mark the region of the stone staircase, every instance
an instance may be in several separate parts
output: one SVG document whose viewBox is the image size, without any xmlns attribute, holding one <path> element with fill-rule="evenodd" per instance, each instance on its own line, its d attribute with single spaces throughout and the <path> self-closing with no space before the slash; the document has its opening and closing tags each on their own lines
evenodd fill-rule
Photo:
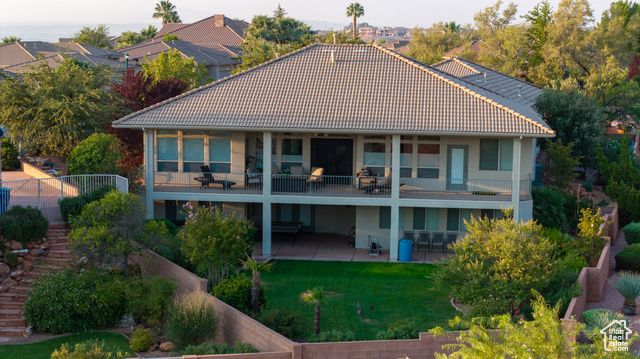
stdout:
<svg viewBox="0 0 640 359">
<path fill-rule="evenodd" d="M 67 236 L 70 230 L 68 223 L 50 223 L 47 235 L 47 240 L 40 243 L 29 243 L 27 247 L 28 252 L 22 251 L 18 252 L 20 263 L 10 273 L 0 276 L 0 337 L 17 336 L 29 336 L 31 332 L 24 316 L 24 304 L 34 281 L 45 273 L 60 271 L 68 265 L 71 258 L 67 241 Z"/>
</svg>

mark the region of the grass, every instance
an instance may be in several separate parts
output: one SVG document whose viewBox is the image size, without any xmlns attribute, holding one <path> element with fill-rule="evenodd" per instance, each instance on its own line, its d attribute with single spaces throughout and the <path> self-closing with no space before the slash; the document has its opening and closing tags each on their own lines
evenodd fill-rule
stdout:
<svg viewBox="0 0 640 359">
<path fill-rule="evenodd" d="M 92 339 L 100 339 L 106 342 L 105 347 L 111 347 L 115 345 L 123 352 L 127 351 L 132 354 L 133 350 L 129 346 L 127 339 L 120 334 L 108 332 L 87 332 L 83 333 L 69 335 L 31 344 L 9 345 L 0 345 L 0 358 L 5 359 L 50 359 L 52 353 L 66 343 L 72 346 L 78 343 Z"/>
<path fill-rule="evenodd" d="M 308 337 L 313 331 L 313 307 L 306 305 L 299 300 L 300 293 L 317 286 L 322 286 L 326 290 L 334 292 L 327 304 L 322 304 L 321 321 L 321 331 L 354 331 L 358 339 L 364 339 L 363 324 L 356 311 L 356 301 L 360 300 L 366 318 L 368 338 L 374 338 L 378 331 L 386 330 L 390 323 L 407 318 L 414 320 L 419 331 L 426 331 L 436 326 L 447 326 L 447 320 L 455 317 L 457 311 L 451 306 L 448 294 L 449 288 L 438 287 L 431 278 L 437 266 L 425 264 L 380 263 L 364 262 L 338 262 L 277 260 L 272 272 L 262 272 L 262 282 L 267 300 L 267 311 L 275 308 L 296 310 L 306 321 L 305 333 Z"/>
</svg>

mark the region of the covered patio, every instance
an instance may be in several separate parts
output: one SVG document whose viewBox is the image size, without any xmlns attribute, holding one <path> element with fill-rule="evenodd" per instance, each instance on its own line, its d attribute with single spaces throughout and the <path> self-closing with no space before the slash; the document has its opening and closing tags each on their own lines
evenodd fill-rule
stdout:
<svg viewBox="0 0 640 359">
<path fill-rule="evenodd" d="M 389 262 L 389 248 L 382 248 L 380 255 L 374 256 L 369 254 L 368 249 L 349 247 L 349 236 L 332 233 L 302 233 L 292 247 L 292 238 L 289 236 L 278 236 L 274 235 L 272 239 L 272 259 L 326 261 L 380 262 Z M 441 249 L 434 249 L 433 254 L 428 251 L 419 251 L 414 250 L 412 254 L 412 263 L 424 263 L 431 264 L 444 258 L 453 252 L 442 253 Z M 254 258 L 261 259 L 267 259 L 262 253 L 262 242 L 257 240 L 254 244 Z"/>
</svg>

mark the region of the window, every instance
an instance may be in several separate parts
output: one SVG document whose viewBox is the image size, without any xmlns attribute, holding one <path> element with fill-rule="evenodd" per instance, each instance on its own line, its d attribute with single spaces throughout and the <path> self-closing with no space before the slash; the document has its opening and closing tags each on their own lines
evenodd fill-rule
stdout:
<svg viewBox="0 0 640 359">
<path fill-rule="evenodd" d="M 438 230 L 439 214 L 439 208 L 413 208 L 413 230 L 422 230 L 426 229 L 429 230 L 434 231 Z"/>
<path fill-rule="evenodd" d="M 427 225 L 426 229 L 429 230 L 438 230 L 439 228 L 439 209 L 437 208 L 428 208 L 427 211 Z"/>
<path fill-rule="evenodd" d="M 383 176 L 385 175 L 386 143 L 364 142 L 364 166 L 369 167 L 372 174 Z"/>
<path fill-rule="evenodd" d="M 424 208 L 414 208 L 413 211 L 413 229 L 416 230 L 424 230 L 426 227 L 426 220 L 425 222 L 426 214 L 426 209 Z"/>
<path fill-rule="evenodd" d="M 417 178 L 438 178 L 439 174 L 440 144 L 418 144 L 418 159 Z"/>
<path fill-rule="evenodd" d="M 447 231 L 458 231 L 459 229 L 460 217 L 460 210 L 456 208 L 451 208 L 447 209 Z"/>
<path fill-rule="evenodd" d="M 281 166 L 281 170 L 287 170 L 294 166 L 302 166 L 303 154 L 303 139 L 294 139 L 286 138 L 282 140 L 282 151 Z"/>
<path fill-rule="evenodd" d="M 391 207 L 379 207 L 379 228 L 382 229 L 390 229 L 391 225 Z"/>
<path fill-rule="evenodd" d="M 400 163 L 400 177 L 405 178 L 412 178 L 412 168 L 413 148 L 413 144 L 409 143 L 401 143 L 400 148 L 401 146 Z"/>
<path fill-rule="evenodd" d="M 209 141 L 209 166 L 211 171 L 215 173 L 230 173 L 231 161 L 231 139 L 218 139 L 210 138 Z"/>
<path fill-rule="evenodd" d="M 157 171 L 178 172 L 178 138 L 158 138 L 157 153 Z"/>
<path fill-rule="evenodd" d="M 508 171 L 512 169 L 513 153 L 513 139 L 480 139 L 480 170 L 499 170 Z"/>
<path fill-rule="evenodd" d="M 482 209 L 481 212 L 481 219 L 487 218 L 492 220 L 495 219 L 499 219 L 504 218 L 504 214 L 501 210 L 487 209 Z"/>
<path fill-rule="evenodd" d="M 204 138 L 183 138 L 183 157 L 184 163 L 183 172 L 201 172 L 201 166 L 204 166 Z"/>
<path fill-rule="evenodd" d="M 471 220 L 472 214 L 472 210 L 468 209 L 461 209 L 460 212 L 460 231 L 466 231 L 466 226 L 465 221 L 468 222 Z"/>
</svg>

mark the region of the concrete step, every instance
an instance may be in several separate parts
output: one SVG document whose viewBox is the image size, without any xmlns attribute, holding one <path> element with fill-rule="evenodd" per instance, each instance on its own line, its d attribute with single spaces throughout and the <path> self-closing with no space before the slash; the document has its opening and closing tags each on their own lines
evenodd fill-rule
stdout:
<svg viewBox="0 0 640 359">
<path fill-rule="evenodd" d="M 69 259 L 73 257 L 69 252 L 70 251 L 60 250 L 49 250 L 48 257 L 51 258 L 63 258 Z"/>
<path fill-rule="evenodd" d="M 0 309 L 0 319 L 22 319 L 22 310 L 14 309 Z"/>
<path fill-rule="evenodd" d="M 33 271 L 41 273 L 52 273 L 61 271 L 65 269 L 64 267 L 58 265 L 42 263 L 40 262 L 36 262 L 36 265 L 34 265 Z"/>
<path fill-rule="evenodd" d="M 46 234 L 47 238 L 62 237 L 66 237 L 70 231 L 71 230 L 63 229 L 49 229 Z"/>
<path fill-rule="evenodd" d="M 22 337 L 24 332 L 27 328 L 6 327 L 0 327 L 0 337 L 4 336 L 5 337 Z"/>
<path fill-rule="evenodd" d="M 69 250 L 69 244 L 66 242 L 62 242 L 60 243 L 50 243 L 49 246 L 49 250 Z"/>
<path fill-rule="evenodd" d="M 63 230 L 70 229 L 70 224 L 66 222 L 50 222 L 49 225 L 48 229 L 51 230 Z"/>
<path fill-rule="evenodd" d="M 21 294 L 28 295 L 28 291 L 33 288 L 26 286 L 16 286 L 14 287 L 10 287 L 8 291 L 8 293 Z"/>
<path fill-rule="evenodd" d="M 40 257 L 36 262 L 38 266 L 43 266 L 48 265 L 57 266 L 63 268 L 68 267 L 69 263 L 70 263 L 70 259 L 66 258 L 44 257 Z"/>
<path fill-rule="evenodd" d="M 25 319 L 0 319 L 0 327 L 26 327 L 27 323 Z"/>
<path fill-rule="evenodd" d="M 23 303 L 27 300 L 28 296 L 28 294 L 8 293 L 5 292 L 0 294 L 0 304 L 5 303 Z"/>
<path fill-rule="evenodd" d="M 6 302 L 0 301 L 0 310 L 2 309 L 6 309 L 23 310 L 24 308 L 24 302 Z M 0 326 L 2 326 L 1 323 Z"/>
</svg>

